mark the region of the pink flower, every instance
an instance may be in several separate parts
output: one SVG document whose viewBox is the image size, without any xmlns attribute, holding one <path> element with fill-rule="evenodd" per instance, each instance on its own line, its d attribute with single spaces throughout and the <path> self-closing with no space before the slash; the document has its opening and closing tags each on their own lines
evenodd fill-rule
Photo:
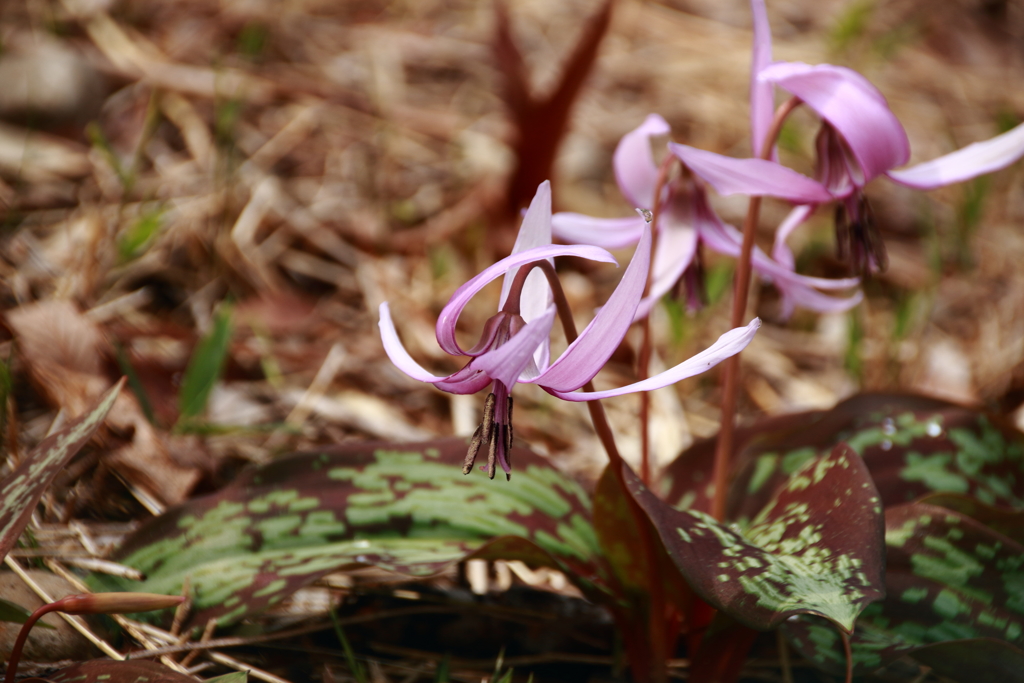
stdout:
<svg viewBox="0 0 1024 683">
<path fill-rule="evenodd" d="M 724 222 L 716 215 L 708 201 L 704 184 L 699 178 L 680 178 L 669 184 L 662 198 L 662 209 L 657 226 L 658 237 L 650 295 L 642 301 L 636 315 L 643 317 L 661 296 L 672 290 L 694 262 L 700 244 L 732 257 L 739 257 L 742 240 L 740 231 Z M 652 208 L 658 171 L 651 153 L 650 137 L 668 134 L 670 127 L 662 117 L 652 113 L 639 127 L 624 136 L 617 147 L 613 161 L 617 182 L 624 197 L 634 206 Z M 792 263 L 777 263 L 759 249 L 754 250 L 752 265 L 756 271 L 779 288 L 789 305 L 783 314 L 788 315 L 795 304 L 817 311 L 842 311 L 856 305 L 861 299 L 860 291 L 848 298 L 837 298 L 817 291 L 847 289 L 860 283 L 856 278 L 834 280 L 808 277 L 795 273 Z M 574 213 L 562 212 L 554 215 L 552 223 L 554 235 L 567 242 L 593 244 L 609 248 L 623 247 L 638 242 L 646 222 L 641 218 L 601 219 Z M 785 168 L 760 185 L 757 194 L 781 197 L 800 203 L 829 201 L 832 196 L 817 183 Z M 715 161 L 699 150 L 669 143 L 669 149 L 689 166 L 689 160 L 699 157 L 705 166 L 713 165 Z M 743 189 L 751 179 L 738 177 L 734 181 Z M 715 186 L 721 193 L 728 194 L 726 181 Z M 748 170 L 755 175 L 762 171 L 756 166 Z"/>
<path fill-rule="evenodd" d="M 863 193 L 864 185 L 881 174 L 900 184 L 922 190 L 930 190 L 1004 168 L 1024 156 L 1024 124 L 984 142 L 975 143 L 953 153 L 904 169 L 896 169 L 910 159 L 908 136 L 881 93 L 861 75 L 845 67 L 771 61 L 771 36 L 763 0 L 751 0 L 754 23 L 754 55 L 751 88 L 753 149 L 760 150 L 772 119 L 772 91 L 777 86 L 800 99 L 823 119 L 817 142 L 817 165 L 815 182 L 837 203 L 837 228 L 847 231 L 855 265 L 862 270 L 884 266 L 884 250 L 874 234 L 870 210 Z M 727 158 L 703 151 L 700 155 L 689 155 L 689 168 L 722 193 L 768 194 L 783 174 L 791 176 L 794 172 L 772 161 Z M 794 259 L 785 241 L 791 232 L 807 218 L 821 201 L 801 201 L 777 232 L 772 256 L 781 264 L 791 265 Z"/>
<path fill-rule="evenodd" d="M 761 324 L 756 317 L 749 325 L 724 333 L 712 347 L 674 367 L 646 380 L 612 390 L 589 392 L 577 391 L 595 376 L 622 341 L 633 320 L 643 292 L 650 263 L 651 231 L 641 228 L 637 250 L 612 295 L 579 336 L 557 359 L 550 363 L 549 337 L 556 313 L 550 289 L 543 274 L 534 269 L 527 278 L 520 296 L 514 296 L 510 289 L 518 268 L 553 257 L 570 255 L 601 262 L 616 262 L 605 249 L 590 245 L 571 246 L 551 245 L 551 187 L 546 180 L 540 187 L 526 214 L 512 255 L 485 269 L 458 289 L 441 312 L 436 328 L 437 342 L 448 354 L 470 358 L 466 366 L 447 377 L 435 376 L 413 360 L 398 339 L 387 302 L 381 304 L 379 325 L 385 350 L 394 364 L 410 377 L 432 384 L 449 393 L 469 394 L 491 385 L 483 422 L 475 434 L 463 470 L 468 473 L 480 448 L 488 448 L 488 471 L 493 478 L 497 464 L 509 475 L 512 437 L 510 394 L 516 382 L 537 384 L 556 397 L 571 401 L 586 401 L 661 388 L 704 371 L 745 348 Z M 458 318 L 468 301 L 488 284 L 504 274 L 505 280 L 498 313 L 486 322 L 479 342 L 467 351 L 460 346 L 455 334 Z"/>
</svg>

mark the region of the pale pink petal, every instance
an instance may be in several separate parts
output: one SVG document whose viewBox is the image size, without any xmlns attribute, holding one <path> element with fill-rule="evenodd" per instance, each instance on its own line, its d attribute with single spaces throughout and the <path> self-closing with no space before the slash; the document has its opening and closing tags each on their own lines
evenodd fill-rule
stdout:
<svg viewBox="0 0 1024 683">
<path fill-rule="evenodd" d="M 545 180 L 540 185 L 525 215 L 512 251 L 515 254 L 552 243 L 552 218 L 550 181 Z M 528 276 L 522 292 L 521 301 L 521 316 L 528 322 L 542 313 L 551 302 L 551 293 L 544 274 L 536 270 Z M 499 301 L 499 310 L 504 306 L 508 293 L 518 268 L 508 270 L 505 276 Z"/>
<path fill-rule="evenodd" d="M 698 176 L 712 185 L 720 195 L 738 194 L 779 197 L 797 203 L 824 203 L 832 200 L 832 196 L 823 185 L 812 179 L 773 161 L 753 158 L 743 159 L 732 158 L 680 144 L 669 143 L 670 150 Z"/>
<path fill-rule="evenodd" d="M 571 391 L 582 386 L 592 379 L 618 347 L 632 323 L 635 312 L 646 284 L 651 256 L 651 231 L 646 229 L 628 266 L 615 290 L 587 327 L 555 362 L 531 382 L 562 391 Z"/>
<path fill-rule="evenodd" d="M 863 292 L 858 290 L 848 297 L 840 297 L 824 294 L 814 289 L 798 284 L 790 285 L 780 279 L 774 283 L 782 295 L 782 309 L 779 313 L 783 319 L 788 319 L 797 305 L 818 313 L 831 313 L 847 311 L 860 303 L 863 299 Z"/>
<path fill-rule="evenodd" d="M 847 68 L 827 64 L 811 65 L 793 62 L 773 64 L 761 71 L 758 77 L 765 82 L 773 83 L 798 97 L 838 131 L 843 137 L 864 173 L 866 181 L 904 163 L 909 159 L 909 142 L 902 126 L 879 91 L 861 75 Z"/>
<path fill-rule="evenodd" d="M 752 265 L 754 269 L 777 284 L 787 284 L 794 287 L 800 286 L 828 290 L 848 289 L 860 284 L 859 278 L 840 278 L 834 279 L 813 277 L 798 274 L 773 260 L 759 248 L 755 247 L 752 254 Z M 719 220 L 715 222 L 709 221 L 703 222 L 699 228 L 701 238 L 708 247 L 715 251 L 735 258 L 740 255 L 742 242 L 742 233 L 736 228 Z"/>
<path fill-rule="evenodd" d="M 634 321 L 643 319 L 662 296 L 672 290 L 694 258 L 698 243 L 698 235 L 692 221 L 692 210 L 676 205 L 682 202 L 673 202 L 659 218 L 660 227 L 655 249 L 652 280 L 649 294 L 641 300 L 634 315 Z M 682 201 L 690 203 L 688 198 Z"/>
<path fill-rule="evenodd" d="M 545 387 L 550 393 L 559 398 L 570 401 L 588 401 L 644 391 L 650 391 L 664 387 L 704 372 L 724 360 L 743 350 L 753 338 L 761 323 L 760 318 L 755 318 L 745 327 L 736 328 L 725 333 L 711 347 L 674 367 L 648 379 L 615 389 L 591 392 L 564 392 Z"/>
<path fill-rule="evenodd" d="M 658 169 L 653 157 L 650 141 L 650 137 L 669 134 L 670 125 L 658 114 L 650 114 L 640 126 L 622 137 L 613 156 L 613 167 L 619 188 L 627 201 L 637 208 L 652 209 L 654 202 L 654 189 L 656 184 Z"/>
<path fill-rule="evenodd" d="M 456 324 L 459 316 L 469 300 L 491 282 L 501 276 L 509 269 L 529 263 L 558 256 L 575 256 L 589 260 L 608 263 L 616 263 L 614 257 L 604 249 L 587 245 L 547 245 L 511 255 L 490 266 L 457 289 L 440 314 L 436 327 L 437 340 L 442 349 L 452 355 L 466 355 L 456 340 L 455 333 Z"/>
<path fill-rule="evenodd" d="M 961 149 L 933 160 L 904 169 L 891 171 L 887 174 L 891 179 L 901 184 L 919 189 L 927 190 L 966 180 L 1004 168 L 1020 159 L 1024 154 L 1024 123 L 1007 132 L 985 141 L 971 144 Z"/>
<path fill-rule="evenodd" d="M 764 157 L 762 148 L 773 120 L 774 112 L 773 86 L 770 82 L 758 80 L 758 74 L 772 62 L 772 39 L 764 0 L 751 0 L 751 9 L 753 17 L 753 42 L 750 87 L 750 106 L 752 142 L 752 155 L 756 157 Z"/>
<path fill-rule="evenodd" d="M 475 393 L 489 384 L 491 379 L 468 366 L 447 377 L 434 376 L 417 363 L 408 353 L 399 339 L 391 317 L 388 304 L 384 301 L 379 308 L 379 327 L 384 348 L 390 360 L 401 371 L 416 380 L 431 383 L 450 393 Z"/>
<path fill-rule="evenodd" d="M 528 366 L 532 364 L 534 351 L 541 345 L 547 343 L 557 310 L 552 306 L 540 316 L 526 325 L 505 343 L 473 360 L 472 364 L 474 368 L 483 371 L 496 381 L 500 381 L 510 391 Z"/>
<path fill-rule="evenodd" d="M 788 246 L 787 241 L 790 234 L 810 217 L 816 207 L 812 205 L 799 205 L 794 207 L 777 229 L 772 254 L 772 258 L 784 267 L 794 271 L 795 265 L 794 256 Z"/>
<path fill-rule="evenodd" d="M 635 244 L 639 241 L 646 223 L 643 218 L 636 216 L 621 218 L 596 218 L 577 213 L 559 212 L 552 217 L 552 227 L 554 236 L 563 241 L 574 244 L 587 244 L 608 249 L 618 249 Z"/>
</svg>

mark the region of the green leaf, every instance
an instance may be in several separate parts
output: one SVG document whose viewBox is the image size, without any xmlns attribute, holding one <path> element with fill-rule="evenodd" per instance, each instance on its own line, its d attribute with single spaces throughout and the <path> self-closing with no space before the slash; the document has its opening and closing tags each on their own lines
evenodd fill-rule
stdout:
<svg viewBox="0 0 1024 683">
<path fill-rule="evenodd" d="M 235 671 L 208 679 L 206 679 L 206 683 L 247 683 L 248 675 L 248 671 Z"/>
<path fill-rule="evenodd" d="M 0 621 L 11 623 L 18 623 L 23 624 L 31 617 L 31 612 L 20 605 L 1 598 L 0 599 Z M 54 629 L 54 627 L 39 619 L 34 626 L 50 629 Z"/>
<path fill-rule="evenodd" d="M 494 482 L 485 476 L 460 474 L 467 441 L 455 438 L 415 444 L 346 444 L 315 452 L 293 455 L 247 472 L 219 493 L 191 501 L 143 525 L 118 551 L 114 558 L 148 576 L 142 583 L 94 574 L 93 587 L 180 595 L 183 579 L 189 575 L 194 603 L 192 624 L 203 624 L 213 616 L 224 626 L 275 603 L 300 587 L 340 567 L 369 564 L 408 575 L 427 576 L 471 555 L 515 559 L 562 569 L 588 592 L 604 590 L 606 579 L 591 521 L 590 501 L 581 488 L 527 448 L 514 448 L 516 469 L 510 482 Z"/>
<path fill-rule="evenodd" d="M 930 647 L 937 644 L 952 645 L 969 640 L 1003 641 L 1009 648 L 990 661 L 997 669 L 988 669 L 985 661 L 977 661 L 975 669 L 981 680 L 1006 680 L 997 673 L 1006 657 L 1015 658 L 1014 649 L 1024 647 L 1024 546 L 982 524 L 951 509 L 916 502 L 886 510 L 887 569 L 886 578 L 887 600 L 864 611 L 851 644 L 859 671 L 871 670 L 907 654 L 916 657 L 922 651 L 922 662 L 937 669 L 937 673 L 954 676 L 965 664 L 950 656 L 939 657 Z M 840 644 L 808 624 L 786 624 L 787 633 L 803 654 L 825 668 L 837 670 L 842 657 Z"/>
<path fill-rule="evenodd" d="M 90 440 L 107 415 L 125 382 L 123 378 L 97 401 L 93 407 L 48 437 L 19 462 L 17 468 L 0 483 L 0 558 L 6 556 L 21 534 L 42 494 L 59 472 L 82 447 Z"/>
<path fill-rule="evenodd" d="M 773 629 L 790 616 L 805 613 L 821 615 L 848 632 L 853 630 L 854 620 L 865 606 L 883 597 L 883 521 L 880 501 L 864 463 L 850 448 L 840 445 L 828 455 L 807 461 L 782 485 L 744 533 L 698 510 L 677 510 L 656 497 L 634 477 L 630 483 L 631 492 L 650 516 L 673 561 L 702 599 L 742 624 L 760 630 Z"/>
<path fill-rule="evenodd" d="M 816 411 L 777 419 L 752 430 L 741 430 L 738 441 L 737 475 L 730 493 L 727 518 L 743 524 L 757 513 L 773 490 L 801 463 L 845 440 L 860 456 L 868 466 L 885 506 L 903 504 L 935 493 L 951 493 L 970 497 L 985 505 L 1008 509 L 1024 509 L 1024 435 L 984 412 L 925 397 L 876 394 L 862 394 L 841 403 L 830 411 Z M 670 502 L 684 494 L 674 486 Z"/>
<path fill-rule="evenodd" d="M 154 236 L 158 233 L 163 225 L 164 212 L 161 206 L 156 208 L 144 211 L 130 227 L 122 233 L 117 242 L 118 253 L 120 262 L 125 263 L 137 257 L 152 240 Z"/>
<path fill-rule="evenodd" d="M 231 307 L 225 304 L 221 306 L 214 318 L 212 330 L 199 341 L 190 360 L 183 379 L 179 397 L 180 425 L 200 415 L 204 410 L 213 387 L 220 378 L 228 351 L 232 332 L 231 315 Z"/>
</svg>

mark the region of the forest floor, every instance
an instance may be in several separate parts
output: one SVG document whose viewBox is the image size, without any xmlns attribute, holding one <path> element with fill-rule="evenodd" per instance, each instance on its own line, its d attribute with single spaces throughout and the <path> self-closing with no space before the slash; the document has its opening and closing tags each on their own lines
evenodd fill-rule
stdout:
<svg viewBox="0 0 1024 683">
<path fill-rule="evenodd" d="M 116 417 L 120 432 L 78 457 L 54 486 L 33 524 L 39 548 L 14 551 L 15 562 L 102 554 L 139 521 L 227 482 L 243 467 L 287 452 L 354 440 L 426 438 L 473 432 L 482 406 L 477 397 L 449 395 L 405 377 L 385 357 L 377 329 L 377 306 L 389 301 L 402 338 L 416 359 L 439 374 L 459 367 L 434 342 L 435 317 L 457 286 L 507 252 L 512 232 L 507 185 L 530 135 L 507 114 L 504 76 L 495 57 L 496 13 L 492 2 L 270 0 L 31 0 L 5 3 L 0 15 L 0 333 L 5 454 L 14 460 L 130 368 L 137 398 Z M 849 313 L 780 318 L 778 296 L 768 284 L 755 285 L 750 311 L 766 322 L 742 358 L 741 419 L 829 406 L 861 389 L 920 391 L 1017 415 L 1024 399 L 1024 167 L 925 194 L 878 179 L 867 189 L 889 256 L 889 268 L 864 284 L 865 302 Z M 1024 118 L 1024 9 L 1013 1 L 769 0 L 776 59 L 850 65 L 876 84 L 908 131 L 915 163 L 1003 132 Z M 616 188 L 610 159 L 620 138 L 654 111 L 671 123 L 673 140 L 735 156 L 749 156 L 748 89 L 751 29 L 745 0 L 618 1 L 595 62 L 575 102 L 551 172 L 555 209 L 621 217 L 632 211 Z M 447 595 L 475 587 L 491 594 L 457 631 L 464 640 L 488 634 L 451 660 L 428 619 L 367 627 L 352 639 L 374 682 L 434 679 L 442 661 L 454 680 L 480 680 L 495 670 L 495 647 L 517 637 L 560 639 L 535 623 L 527 637 L 495 616 L 506 609 L 532 615 L 564 611 L 567 630 L 595 620 L 557 573 L 514 572 L 503 566 L 480 578 L 456 572 L 410 587 L 397 577 L 368 569 L 327 577 L 266 618 L 321 631 L 262 648 L 224 650 L 286 680 L 348 680 L 351 676 L 326 617 L 328 605 L 343 599 L 365 614 L 401 609 L 410 589 Z M 582 481 L 594 482 L 606 460 L 582 405 L 557 401 L 535 386 L 517 390 L 516 435 Z M 512 34 L 525 60 L 534 96 L 550 91 L 597 2 L 518 0 L 509 7 Z M 707 346 L 728 327 L 732 261 L 707 253 L 709 306 L 693 314 L 671 301 L 654 310 L 655 367 L 669 367 Z M 652 450 L 657 466 L 718 429 L 720 395 L 718 370 L 652 394 Z M 183 375 L 201 340 L 220 327 L 229 333 L 223 373 L 197 414 L 181 398 Z M 792 240 L 800 272 L 831 277 L 849 274 L 835 256 L 831 214 L 820 211 Z M 612 290 L 618 272 L 573 262 L 562 268 L 563 283 L 581 325 Z M 552 680 L 601 680 L 616 658 L 552 652 L 541 657 L 507 658 L 519 670 L 544 663 Z M 784 133 L 783 160 L 810 173 L 816 120 L 800 111 Z M 637 397 L 606 402 L 626 460 L 639 458 Z M 630 337 L 596 381 L 599 388 L 632 382 L 635 338 Z M 744 672 L 748 680 L 780 680 L 774 640 L 766 638 Z M 757 241 L 766 249 L 788 207 L 769 200 L 762 212 Z M 497 287 L 466 309 L 466 329 L 476 329 L 495 310 Z M 714 198 L 726 222 L 742 224 L 746 199 Z M 83 549 L 74 530 L 87 529 L 98 545 Z M 587 636 L 611 645 L 610 627 Z M 815 675 L 795 661 L 795 677 Z"/>
</svg>

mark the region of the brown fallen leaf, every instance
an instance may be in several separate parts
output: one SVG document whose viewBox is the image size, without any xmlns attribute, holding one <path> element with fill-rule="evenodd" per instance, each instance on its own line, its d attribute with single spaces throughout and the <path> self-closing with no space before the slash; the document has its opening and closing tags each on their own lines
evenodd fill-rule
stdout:
<svg viewBox="0 0 1024 683">
<path fill-rule="evenodd" d="M 72 414 L 79 414 L 110 385 L 111 379 L 103 373 L 104 359 L 112 357 L 112 351 L 100 328 L 81 313 L 73 303 L 66 301 L 46 301 L 23 306 L 8 312 L 5 317 L 32 378 L 51 404 L 62 407 Z M 117 399 L 107 419 L 107 428 L 123 440 L 121 445 L 104 454 L 104 459 L 130 482 L 158 499 L 166 506 L 183 501 L 202 475 L 202 467 L 196 462 L 197 444 L 159 431 L 147 421 L 134 395 L 124 391 Z M 186 454 L 191 461 L 182 458 L 179 454 Z"/>
</svg>

